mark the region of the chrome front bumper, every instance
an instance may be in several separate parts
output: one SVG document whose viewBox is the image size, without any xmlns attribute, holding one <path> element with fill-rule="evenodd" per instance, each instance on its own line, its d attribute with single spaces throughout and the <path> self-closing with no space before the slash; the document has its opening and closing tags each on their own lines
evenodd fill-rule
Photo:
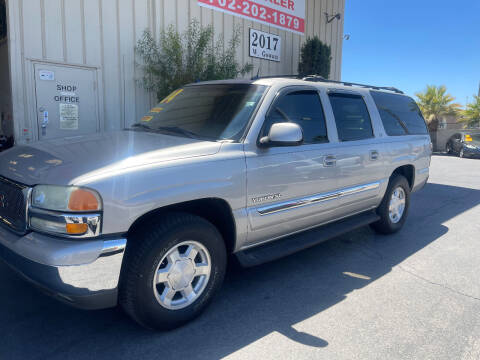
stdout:
<svg viewBox="0 0 480 360">
<path fill-rule="evenodd" d="M 19 236 L 0 226 L 0 258 L 24 277 L 51 295 L 76 307 L 87 309 L 100 309 L 116 306 L 118 295 L 118 287 L 122 263 L 127 240 L 123 238 L 84 240 L 70 240 L 48 236 L 32 232 L 24 236 Z"/>
</svg>

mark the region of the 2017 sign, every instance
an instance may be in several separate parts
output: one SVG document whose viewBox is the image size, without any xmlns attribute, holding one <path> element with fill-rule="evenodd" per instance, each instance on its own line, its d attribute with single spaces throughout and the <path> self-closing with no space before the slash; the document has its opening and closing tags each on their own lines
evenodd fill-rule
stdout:
<svg viewBox="0 0 480 360">
<path fill-rule="evenodd" d="M 228 13 L 251 20 L 253 20 L 285 30 L 288 30 L 303 35 L 305 31 L 305 0 L 198 0 L 199 5 L 201 6 Z"/>
<path fill-rule="evenodd" d="M 281 37 L 276 35 L 264 32 L 254 29 L 250 29 L 250 56 L 278 62 L 280 62 L 281 48 Z"/>
</svg>

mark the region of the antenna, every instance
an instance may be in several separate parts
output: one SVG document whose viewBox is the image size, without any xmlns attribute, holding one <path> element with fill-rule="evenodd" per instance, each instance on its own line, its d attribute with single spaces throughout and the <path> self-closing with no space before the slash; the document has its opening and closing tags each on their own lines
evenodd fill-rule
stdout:
<svg viewBox="0 0 480 360">
<path fill-rule="evenodd" d="M 256 80 L 260 79 L 261 63 L 260 64 L 257 70 L 257 75 L 252 77 L 251 80 Z"/>
</svg>

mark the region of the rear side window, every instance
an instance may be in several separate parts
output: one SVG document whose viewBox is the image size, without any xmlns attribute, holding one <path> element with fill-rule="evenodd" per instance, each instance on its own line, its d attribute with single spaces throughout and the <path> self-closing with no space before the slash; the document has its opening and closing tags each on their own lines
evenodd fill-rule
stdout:
<svg viewBox="0 0 480 360">
<path fill-rule="evenodd" d="M 380 114 L 386 133 L 390 136 L 394 136 L 411 134 L 415 135 L 422 134 L 428 134 L 428 132 L 424 119 L 418 106 L 414 100 L 406 96 L 374 91 L 370 91 L 375 102 Z"/>
<path fill-rule="evenodd" d="M 334 93 L 330 93 L 329 96 L 336 123 L 339 139 L 341 141 L 350 141 L 366 139 L 373 137 L 373 132 L 370 115 L 362 97 L 358 95 Z"/>
<path fill-rule="evenodd" d="M 298 124 L 302 128 L 304 139 L 303 143 L 307 144 L 328 142 L 326 124 L 323 110 L 318 93 L 315 91 L 304 90 L 288 93 L 275 102 L 267 117 L 262 136 L 266 136 L 274 123 L 291 122 Z"/>
</svg>

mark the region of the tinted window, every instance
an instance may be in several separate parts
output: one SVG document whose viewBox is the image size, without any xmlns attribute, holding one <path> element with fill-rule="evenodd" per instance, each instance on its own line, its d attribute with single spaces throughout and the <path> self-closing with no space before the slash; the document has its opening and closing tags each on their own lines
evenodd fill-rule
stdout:
<svg viewBox="0 0 480 360">
<path fill-rule="evenodd" d="M 371 94 L 376 104 L 386 131 L 389 136 L 411 134 L 427 134 L 428 132 L 421 112 L 414 100 L 406 96 L 373 91 L 372 90 Z"/>
<path fill-rule="evenodd" d="M 344 141 L 349 141 L 365 139 L 373 137 L 373 133 L 371 121 L 366 105 L 361 96 L 346 94 L 338 94 L 334 93 L 329 95 L 329 96 L 336 122 L 339 140 Z"/>
<path fill-rule="evenodd" d="M 172 93 L 157 105 L 137 123 L 131 127 L 138 131 L 147 131 L 165 133 L 172 135 L 214 140 L 230 139 L 235 140 L 240 139 L 266 88 L 265 86 L 261 86 L 246 84 L 205 84 L 201 85 L 187 86 Z"/>
<path fill-rule="evenodd" d="M 308 143 L 328 142 L 327 132 L 323 110 L 317 91 L 296 91 L 281 97 L 278 101 L 275 102 L 267 117 L 262 137 L 267 135 L 272 124 L 276 123 L 289 122 L 297 123 L 302 128 L 304 137 L 304 143 Z"/>
</svg>

